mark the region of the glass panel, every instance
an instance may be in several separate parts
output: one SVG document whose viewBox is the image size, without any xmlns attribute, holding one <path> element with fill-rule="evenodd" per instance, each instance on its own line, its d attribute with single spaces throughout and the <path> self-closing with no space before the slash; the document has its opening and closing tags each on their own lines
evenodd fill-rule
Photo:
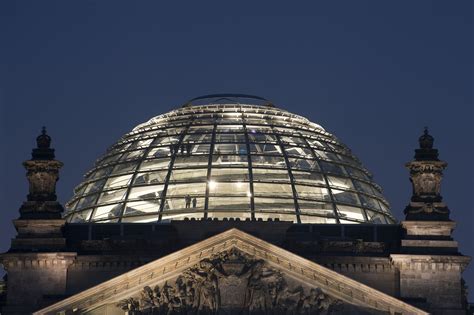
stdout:
<svg viewBox="0 0 474 315">
<path fill-rule="evenodd" d="M 166 136 L 164 137 L 158 137 L 153 141 L 152 146 L 156 146 L 165 145 L 175 144 L 179 142 L 179 138 L 177 136 L 171 137 Z"/>
<path fill-rule="evenodd" d="M 356 180 L 354 180 L 354 184 L 358 191 L 360 191 L 369 194 L 373 194 L 373 191 L 371 186 L 366 183 Z"/>
<path fill-rule="evenodd" d="M 220 143 L 225 143 L 229 142 L 233 143 L 246 142 L 245 134 L 241 133 L 230 134 L 224 133 L 226 134 L 220 133 L 216 133 L 216 135 L 215 142 Z"/>
<path fill-rule="evenodd" d="M 286 168 L 286 164 L 285 160 L 283 156 L 257 156 L 253 155 L 252 157 L 251 155 L 252 163 L 253 167 L 260 167 L 264 166 L 267 167 L 271 167 Z"/>
<path fill-rule="evenodd" d="M 320 148 L 326 148 L 327 146 L 324 141 L 323 143 L 322 141 L 309 138 L 307 138 L 307 140 L 311 147 L 319 149 Z"/>
<path fill-rule="evenodd" d="M 247 125 L 247 129 L 249 134 L 264 133 L 273 133 L 273 131 L 271 127 L 270 126 L 254 125 Z"/>
<path fill-rule="evenodd" d="M 322 200 L 330 201 L 330 196 L 326 187 L 316 187 L 301 185 L 295 185 L 296 190 L 299 198 L 304 198 Z"/>
<path fill-rule="evenodd" d="M 114 177 L 110 177 L 107 181 L 104 187 L 104 189 L 108 189 L 115 188 L 128 185 L 130 183 L 132 176 L 132 174 L 128 174 L 130 175 L 126 175 Z"/>
<path fill-rule="evenodd" d="M 154 185 L 150 186 L 147 186 L 133 187 L 130 192 L 128 199 L 157 199 L 161 198 L 164 185 Z"/>
<path fill-rule="evenodd" d="M 206 189 L 206 184 L 205 182 L 203 183 L 197 183 L 175 184 L 171 184 L 168 186 L 167 193 L 167 197 L 179 196 L 183 196 L 183 198 L 188 195 L 192 197 L 201 195 L 202 197 L 205 193 Z"/>
<path fill-rule="evenodd" d="M 147 156 L 149 158 L 155 157 L 157 158 L 170 156 L 171 149 L 170 146 L 166 146 L 162 147 L 156 147 L 151 149 Z"/>
<path fill-rule="evenodd" d="M 277 139 L 274 135 L 270 134 L 266 134 L 250 130 L 248 129 L 249 142 L 270 143 L 277 143 Z"/>
<path fill-rule="evenodd" d="M 239 154 L 246 155 L 247 153 L 247 148 L 246 144 L 216 144 L 214 147 L 214 153 L 218 155 L 221 154 Z"/>
<path fill-rule="evenodd" d="M 190 195 L 183 198 L 167 198 L 165 201 L 164 209 L 165 211 L 170 210 L 180 210 L 191 209 L 200 210 L 204 209 L 205 199 L 204 197 L 191 197 Z"/>
<path fill-rule="evenodd" d="M 376 224 L 385 224 L 386 222 L 386 221 L 385 217 L 381 214 L 371 211 L 367 210 L 366 213 L 367 213 L 368 221 L 368 222 Z"/>
<path fill-rule="evenodd" d="M 210 133 L 206 133 L 208 134 L 188 134 L 184 137 L 183 142 L 186 143 L 201 143 L 205 142 L 206 143 L 210 143 L 212 139 L 212 134 Z"/>
<path fill-rule="evenodd" d="M 320 169 L 317 161 L 316 160 L 312 160 L 296 158 L 290 158 L 292 157 L 288 158 L 290 165 L 292 169 L 297 169 L 311 171 L 319 171 Z"/>
<path fill-rule="evenodd" d="M 359 205 L 357 194 L 350 192 L 340 190 L 332 189 L 332 192 L 336 202 L 341 202 L 350 204 Z"/>
<path fill-rule="evenodd" d="M 368 197 L 364 195 L 360 194 L 359 197 L 363 206 L 366 207 L 372 208 L 377 210 L 381 210 L 378 202 L 376 199 Z"/>
<path fill-rule="evenodd" d="M 164 183 L 165 179 L 167 175 L 168 171 L 154 171 L 156 172 L 138 173 L 136 176 L 134 181 L 134 185 L 140 185 L 151 184 Z"/>
<path fill-rule="evenodd" d="M 340 223 L 343 224 L 357 224 L 360 222 L 347 220 L 340 219 Z"/>
<path fill-rule="evenodd" d="M 76 209 L 80 209 L 84 208 L 89 207 L 95 204 L 96 200 L 97 200 L 98 194 L 93 194 L 80 199 L 77 205 Z"/>
<path fill-rule="evenodd" d="M 290 211 L 295 214 L 295 207 L 294 200 L 289 198 L 284 199 L 278 198 L 273 198 L 275 197 L 271 198 L 256 198 L 254 199 L 255 207 L 256 211 L 261 210 L 274 211 L 285 210 Z"/>
<path fill-rule="evenodd" d="M 339 159 L 337 155 L 333 153 L 325 151 L 314 149 L 316 150 L 314 150 L 317 156 L 322 159 L 332 161 L 339 161 Z"/>
<path fill-rule="evenodd" d="M 362 209 L 354 207 L 339 205 L 337 205 L 338 212 L 338 216 L 342 219 L 357 219 L 355 220 L 365 221 L 365 217 L 362 213 Z"/>
<path fill-rule="evenodd" d="M 211 125 L 206 126 L 202 125 L 200 126 L 192 126 L 188 129 L 188 133 L 192 134 L 193 133 L 212 133 L 214 127 L 215 126 Z M 197 122 L 204 123 L 204 121 L 195 121 Z M 211 122 L 212 124 L 212 121 Z"/>
<path fill-rule="evenodd" d="M 143 156 L 144 150 L 135 150 L 137 151 L 132 151 L 124 153 L 120 160 L 121 161 L 136 159 L 142 156 Z"/>
<path fill-rule="evenodd" d="M 174 163 L 174 168 L 187 168 L 195 166 L 207 166 L 208 164 L 208 160 L 209 160 L 208 156 L 200 155 L 193 155 L 189 156 L 177 156 Z"/>
<path fill-rule="evenodd" d="M 121 163 L 116 165 L 113 171 L 113 174 L 126 173 L 130 172 L 136 169 L 138 162 L 136 161 L 132 162 Z"/>
<path fill-rule="evenodd" d="M 322 217 L 314 216 L 300 215 L 301 224 L 302 223 L 306 223 L 321 224 L 319 223 L 326 224 L 335 224 L 336 222 L 336 220 L 335 219 Z"/>
<path fill-rule="evenodd" d="M 379 201 L 379 205 L 380 205 L 382 211 L 388 213 L 389 213 L 389 209 L 384 203 Z"/>
<path fill-rule="evenodd" d="M 359 170 L 351 167 L 346 167 L 346 169 L 351 176 L 354 177 L 364 179 L 367 181 L 370 181 L 369 177 L 366 174 Z"/>
<path fill-rule="evenodd" d="M 256 182 L 255 184 L 254 182 L 254 192 L 255 196 L 261 196 L 266 197 L 264 196 L 273 197 L 277 196 L 281 197 L 285 196 L 288 197 L 293 198 L 293 194 L 291 186 L 292 185 L 286 184 L 261 183 Z"/>
<path fill-rule="evenodd" d="M 97 179 L 108 175 L 112 170 L 113 166 L 109 166 L 107 167 L 98 169 L 92 173 L 92 174 L 87 177 L 88 180 L 95 179 Z"/>
<path fill-rule="evenodd" d="M 97 203 L 100 204 L 115 202 L 115 203 L 122 200 L 125 196 L 127 189 L 120 189 L 118 190 L 108 191 L 104 192 L 101 194 Z"/>
<path fill-rule="evenodd" d="M 315 185 L 319 185 L 326 186 L 326 183 L 324 179 L 322 174 L 317 172 L 310 172 L 292 171 L 293 177 L 296 183 L 306 183 Z"/>
<path fill-rule="evenodd" d="M 280 146 L 275 144 L 267 143 L 261 143 L 257 144 L 251 144 L 249 145 L 251 154 L 257 154 L 276 155 L 282 155 L 282 151 Z"/>
<path fill-rule="evenodd" d="M 312 214 L 317 214 L 332 217 L 334 217 L 334 213 L 333 204 L 328 202 L 311 201 L 309 200 L 298 199 L 298 203 L 301 213 Z"/>
<path fill-rule="evenodd" d="M 285 144 L 296 145 L 304 145 L 305 147 L 306 143 L 305 140 L 303 138 L 291 136 L 281 136 L 280 138 L 281 142 Z"/>
<path fill-rule="evenodd" d="M 227 181 L 238 181 L 245 182 L 249 181 L 249 175 L 248 168 L 212 168 L 211 174 L 211 180 L 218 182 Z"/>
<path fill-rule="evenodd" d="M 196 144 L 189 147 L 189 152 L 191 152 L 191 154 L 209 154 L 210 150 L 210 144 Z"/>
<path fill-rule="evenodd" d="M 247 155 L 214 155 L 213 158 L 213 166 L 216 165 L 244 166 L 248 166 L 248 159 Z"/>
<path fill-rule="evenodd" d="M 121 204 L 115 204 L 111 205 L 103 206 L 95 208 L 92 218 L 92 221 L 105 219 L 109 219 L 114 218 L 119 216 L 122 210 L 123 205 Z"/>
<path fill-rule="evenodd" d="M 150 139 L 146 139 L 138 141 L 137 146 L 138 147 L 140 148 L 145 147 L 145 148 L 149 146 L 153 141 L 153 138 L 148 138 Z"/>
<path fill-rule="evenodd" d="M 75 213 L 72 217 L 69 222 L 72 223 L 80 223 L 87 222 L 89 219 L 92 212 L 92 209 L 88 209 L 90 210 L 86 210 Z"/>
<path fill-rule="evenodd" d="M 139 170 L 144 170 L 163 169 L 168 168 L 170 161 L 170 159 L 168 158 L 162 158 L 158 159 L 149 159 L 142 161 Z"/>
<path fill-rule="evenodd" d="M 322 161 L 320 162 L 322 167 L 325 172 L 330 173 L 337 175 L 344 176 L 346 175 L 342 167 L 339 165 L 332 163 L 324 161 Z"/>
<path fill-rule="evenodd" d="M 250 197 L 250 190 L 248 182 L 230 182 L 232 183 L 224 182 L 219 182 L 212 180 L 209 183 L 209 196 L 230 195 L 235 195 L 246 196 Z"/>
<path fill-rule="evenodd" d="M 327 176 L 330 186 L 345 189 L 353 189 L 352 180 L 348 178 L 339 177 L 331 176 Z"/>
<path fill-rule="evenodd" d="M 299 147 L 293 147 L 285 146 L 285 150 L 289 156 L 293 155 L 294 156 L 303 157 L 309 159 L 313 158 L 313 155 L 310 149 L 309 148 Z"/>
<path fill-rule="evenodd" d="M 226 132 L 243 132 L 244 130 L 243 126 L 241 125 L 217 125 L 217 132 L 221 132 L 219 133 Z"/>
<path fill-rule="evenodd" d="M 203 168 L 199 169 L 178 169 L 172 170 L 170 180 L 170 182 L 205 182 L 207 179 L 207 168 Z"/>
<path fill-rule="evenodd" d="M 289 175 L 287 170 L 271 169 L 262 169 L 254 168 L 252 169 L 253 173 L 253 178 L 254 182 L 259 182 L 257 181 L 266 182 L 283 182 L 288 183 L 290 182 Z"/>
<path fill-rule="evenodd" d="M 141 215 L 145 214 L 156 213 L 156 219 L 158 219 L 158 214 L 160 206 L 160 201 L 158 200 L 151 200 L 149 201 L 144 201 L 128 202 L 126 205 L 125 211 L 124 212 L 124 216 L 135 215 Z"/>
<path fill-rule="evenodd" d="M 90 183 L 87 186 L 83 193 L 83 194 L 87 194 L 96 192 L 100 190 L 103 186 L 106 180 L 107 179 L 101 179 L 101 180 Z"/>
<path fill-rule="evenodd" d="M 248 197 L 210 197 L 209 200 L 209 204 L 208 209 L 237 210 L 245 210 L 250 209 L 250 198 Z"/>
<path fill-rule="evenodd" d="M 106 164 L 111 163 L 118 160 L 121 156 L 121 153 L 113 155 L 112 155 L 104 158 L 100 160 L 100 162 L 102 165 Z"/>
</svg>

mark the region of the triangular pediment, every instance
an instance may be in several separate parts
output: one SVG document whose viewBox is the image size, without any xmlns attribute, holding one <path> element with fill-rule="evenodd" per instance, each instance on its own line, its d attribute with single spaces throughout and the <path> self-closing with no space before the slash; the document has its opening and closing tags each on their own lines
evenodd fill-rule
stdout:
<svg viewBox="0 0 474 315">
<path fill-rule="evenodd" d="M 231 229 L 131 271 L 63 300 L 39 311 L 34 314 L 206 314 L 369 314 L 428 314 L 423 311 L 386 294 L 248 234 L 236 229 Z"/>
</svg>

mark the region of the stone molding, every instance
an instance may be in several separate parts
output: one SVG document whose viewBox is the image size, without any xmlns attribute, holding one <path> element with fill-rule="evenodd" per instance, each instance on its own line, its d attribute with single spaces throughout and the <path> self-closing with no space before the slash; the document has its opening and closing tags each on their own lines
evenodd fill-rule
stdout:
<svg viewBox="0 0 474 315">
<path fill-rule="evenodd" d="M 442 271 L 440 270 L 448 271 L 453 270 L 463 272 L 468 265 L 472 257 L 465 256 L 441 255 L 420 255 L 398 254 L 391 254 L 390 258 L 392 262 L 396 267 L 400 269 L 413 270 L 423 270 Z"/>
<path fill-rule="evenodd" d="M 402 221 L 401 223 L 402 227 L 406 230 L 407 235 L 412 236 L 445 236 L 450 237 L 452 232 L 456 226 L 456 222 L 452 221 Z"/>
<path fill-rule="evenodd" d="M 205 258 L 235 248 L 256 259 L 260 259 L 273 268 L 281 271 L 287 276 L 308 286 L 321 288 L 327 294 L 348 303 L 391 313 L 418 314 L 427 314 L 427 313 L 395 298 L 324 267 L 236 229 L 231 229 L 147 264 L 96 286 L 36 312 L 35 314 L 55 314 L 60 311 L 79 309 L 90 309 L 96 306 L 119 301 L 139 292 L 146 286 L 152 286 L 157 283 L 172 279 Z"/>
<path fill-rule="evenodd" d="M 75 253 L 64 252 L 64 253 L 59 252 L 57 253 L 6 253 L 0 255 L 0 262 L 4 267 L 7 272 L 12 269 L 19 268 L 55 268 L 59 266 L 66 268 L 70 266 L 76 258 L 77 254 Z"/>
</svg>

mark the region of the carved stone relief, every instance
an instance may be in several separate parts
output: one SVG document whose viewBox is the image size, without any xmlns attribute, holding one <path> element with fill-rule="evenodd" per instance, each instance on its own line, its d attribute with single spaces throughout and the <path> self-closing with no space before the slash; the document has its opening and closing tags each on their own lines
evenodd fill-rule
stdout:
<svg viewBox="0 0 474 315">
<path fill-rule="evenodd" d="M 281 272 L 267 265 L 261 260 L 254 259 L 235 249 L 201 260 L 198 264 L 185 271 L 176 280 L 152 287 L 145 286 L 140 294 L 122 300 L 116 305 L 129 314 L 139 315 L 143 314 L 190 315 L 238 314 L 257 315 L 324 314 L 339 313 L 344 303 L 327 295 L 319 288 L 304 288 L 290 283 Z"/>
</svg>

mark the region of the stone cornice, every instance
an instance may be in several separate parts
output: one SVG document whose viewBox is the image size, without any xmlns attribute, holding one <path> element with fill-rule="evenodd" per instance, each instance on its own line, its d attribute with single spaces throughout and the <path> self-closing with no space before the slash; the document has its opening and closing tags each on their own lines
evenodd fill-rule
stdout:
<svg viewBox="0 0 474 315">
<path fill-rule="evenodd" d="M 466 268 L 472 258 L 468 256 L 456 255 L 421 255 L 399 254 L 391 254 L 390 258 L 393 264 L 398 268 L 405 268 L 415 270 L 461 270 L 461 272 Z"/>
<path fill-rule="evenodd" d="M 0 262 L 4 267 L 7 270 L 11 268 L 38 268 L 53 267 L 61 265 L 66 268 L 73 263 L 76 258 L 77 254 L 69 252 L 58 252 L 56 253 L 5 253 L 0 255 Z"/>
</svg>

